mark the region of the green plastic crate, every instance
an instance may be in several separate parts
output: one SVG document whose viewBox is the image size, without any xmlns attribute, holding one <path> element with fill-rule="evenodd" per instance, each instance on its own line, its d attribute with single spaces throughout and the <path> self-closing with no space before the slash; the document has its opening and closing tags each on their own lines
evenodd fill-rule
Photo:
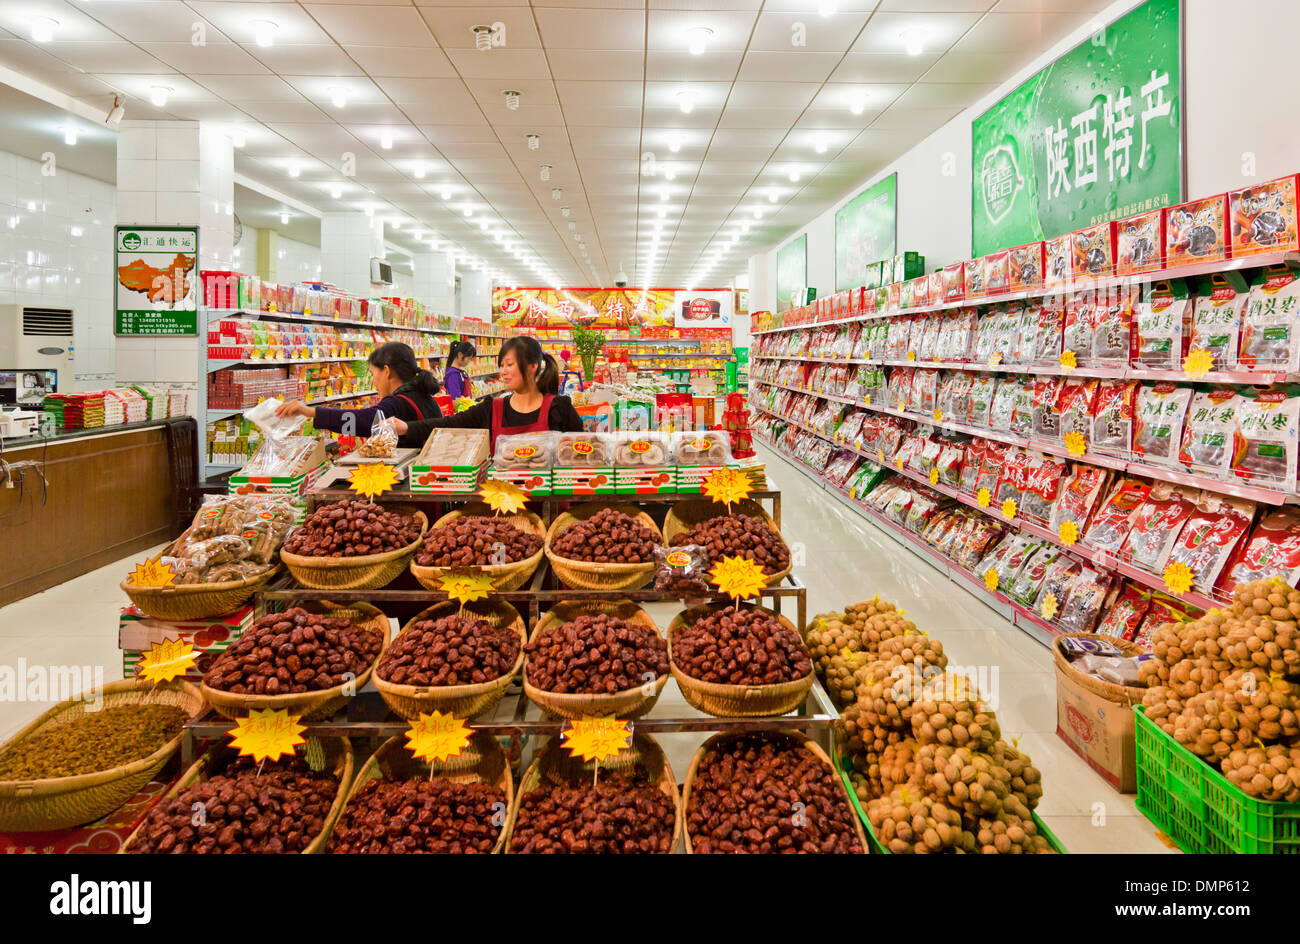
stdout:
<svg viewBox="0 0 1300 944">
<path fill-rule="evenodd" d="M 1145 706 L 1135 706 L 1136 719 L 1137 808 L 1187 853 L 1300 854 L 1300 803 L 1267 802 L 1249 797 L 1219 772 L 1184 747 L 1145 716 Z"/>
<path fill-rule="evenodd" d="M 880 842 L 875 835 L 869 819 L 857 796 L 842 756 L 837 753 L 835 763 L 837 771 L 848 793 L 851 803 L 863 826 L 873 853 L 892 854 Z M 1035 812 L 1030 813 L 1040 835 L 1044 837 L 1052 849 L 1059 854 L 1069 854 L 1066 848 Z"/>
</svg>

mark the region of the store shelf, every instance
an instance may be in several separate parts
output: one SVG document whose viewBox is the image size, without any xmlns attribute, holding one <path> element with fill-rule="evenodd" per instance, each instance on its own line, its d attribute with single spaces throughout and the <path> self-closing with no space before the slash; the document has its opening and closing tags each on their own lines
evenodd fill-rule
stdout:
<svg viewBox="0 0 1300 944">
<path fill-rule="evenodd" d="M 367 390 L 347 393 L 305 401 L 306 405 L 313 406 L 351 399 L 376 395 L 377 390 Z M 218 418 L 240 413 L 252 407 L 239 407 L 237 408 L 208 408 L 206 412 L 209 419 Z"/>
<path fill-rule="evenodd" d="M 230 318 L 243 318 L 317 324 L 344 325 L 396 331 L 404 330 L 437 335 L 461 335 L 479 338 L 504 339 L 505 334 L 497 334 L 393 324 L 354 319 L 333 318 L 326 316 L 235 308 L 231 309 L 203 308 L 208 315 L 208 322 Z"/>
</svg>

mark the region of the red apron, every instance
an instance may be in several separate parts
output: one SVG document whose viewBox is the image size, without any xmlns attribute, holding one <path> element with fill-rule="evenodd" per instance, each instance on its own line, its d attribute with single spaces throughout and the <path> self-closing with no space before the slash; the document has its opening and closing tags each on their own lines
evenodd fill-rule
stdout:
<svg viewBox="0 0 1300 944">
<path fill-rule="evenodd" d="M 492 398 L 491 449 L 495 452 L 497 437 L 504 435 L 511 435 L 534 432 L 544 432 L 549 430 L 549 410 L 553 399 L 552 395 L 545 395 L 538 411 L 538 419 L 532 423 L 527 425 L 506 427 L 502 426 L 503 416 L 504 397 Z"/>
</svg>

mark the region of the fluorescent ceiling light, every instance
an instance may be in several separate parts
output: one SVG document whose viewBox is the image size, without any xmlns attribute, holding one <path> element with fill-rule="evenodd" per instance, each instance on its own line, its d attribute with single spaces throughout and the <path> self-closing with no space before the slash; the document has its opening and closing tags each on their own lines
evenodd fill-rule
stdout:
<svg viewBox="0 0 1300 944">
<path fill-rule="evenodd" d="M 268 20 L 260 19 L 254 20 L 249 24 L 253 28 L 256 45 L 263 48 L 269 48 L 273 46 L 275 35 L 279 29 L 278 24 Z"/>
<path fill-rule="evenodd" d="M 792 168 L 788 172 L 788 179 L 793 183 L 799 182 L 801 175 L 800 169 Z"/>
<path fill-rule="evenodd" d="M 695 91 L 689 89 L 685 89 L 678 92 L 676 96 L 681 112 L 687 114 L 692 113 L 698 97 Z"/>
<path fill-rule="evenodd" d="M 69 127 L 64 129 L 64 141 L 66 145 L 73 146 L 77 145 L 77 129 Z"/>
<path fill-rule="evenodd" d="M 338 184 L 331 184 L 329 190 L 330 197 L 336 200 L 341 198 L 342 192 L 342 187 Z"/>
<path fill-rule="evenodd" d="M 53 41 L 54 33 L 59 25 L 58 21 L 52 18 L 43 16 L 32 16 L 29 20 L 30 34 L 33 41 L 41 43 Z"/>
<path fill-rule="evenodd" d="M 150 103 L 156 107 L 161 108 L 166 106 L 171 89 L 170 87 L 162 86 L 152 86 L 150 89 Z"/>
<path fill-rule="evenodd" d="M 682 143 L 682 135 L 677 132 L 671 132 L 668 136 L 668 145 L 671 152 L 675 153 L 679 151 Z"/>
<path fill-rule="evenodd" d="M 712 30 L 706 27 L 696 27 L 687 31 L 687 38 L 688 48 L 691 54 L 697 56 L 702 55 L 706 50 L 709 41 L 713 34 Z"/>
<path fill-rule="evenodd" d="M 424 162 L 418 161 L 414 163 L 413 172 L 413 176 L 417 179 L 424 179 L 426 172 Z"/>
<path fill-rule="evenodd" d="M 393 138 L 391 132 L 385 131 L 380 133 L 380 144 L 381 148 L 387 150 L 392 148 L 393 142 Z"/>
<path fill-rule="evenodd" d="M 300 167 L 297 161 L 290 161 L 288 165 L 288 173 L 291 178 L 297 178 L 300 174 Z"/>
<path fill-rule="evenodd" d="M 346 106 L 348 98 L 347 90 L 339 86 L 334 86 L 329 89 L 333 106 L 340 109 Z"/>
<path fill-rule="evenodd" d="M 921 54 L 924 49 L 924 44 L 927 36 L 924 30 L 914 28 L 905 30 L 899 34 L 899 39 L 904 45 L 907 53 L 911 56 L 916 56 Z"/>
<path fill-rule="evenodd" d="M 850 108 L 851 114 L 858 116 L 864 113 L 867 96 L 865 92 L 858 90 L 850 94 Z"/>
<path fill-rule="evenodd" d="M 290 219 L 290 215 L 287 211 L 280 214 L 280 223 L 283 225 L 287 225 Z"/>
<path fill-rule="evenodd" d="M 814 137 L 814 146 L 816 153 L 822 154 L 826 152 L 828 147 L 828 142 L 826 136 L 821 134 L 819 134 Z"/>
</svg>

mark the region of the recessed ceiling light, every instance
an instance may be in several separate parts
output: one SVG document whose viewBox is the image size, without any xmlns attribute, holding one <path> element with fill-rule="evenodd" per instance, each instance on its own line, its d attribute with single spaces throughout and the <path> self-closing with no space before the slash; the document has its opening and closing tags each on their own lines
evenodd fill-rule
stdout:
<svg viewBox="0 0 1300 944">
<path fill-rule="evenodd" d="M 341 198 L 342 193 L 342 189 L 340 185 L 336 183 L 329 185 L 329 194 L 331 198 L 337 200 Z"/>
<path fill-rule="evenodd" d="M 668 187 L 662 187 L 659 192 L 660 200 L 663 201 L 667 201 L 670 195 Z"/>
<path fill-rule="evenodd" d="M 290 161 L 288 165 L 288 173 L 291 178 L 297 178 L 300 174 L 300 167 L 297 161 Z"/>
<path fill-rule="evenodd" d="M 450 188 L 444 187 L 441 191 L 440 197 L 445 201 L 450 200 L 452 196 L 452 192 Z"/>
<path fill-rule="evenodd" d="M 664 175 L 666 180 L 670 181 L 674 180 L 676 175 L 676 171 L 670 166 L 665 166 Z"/>
<path fill-rule="evenodd" d="M 473 208 L 469 206 L 463 207 L 463 215 L 467 218 L 472 217 L 473 213 Z"/>
<path fill-rule="evenodd" d="M 506 106 L 508 110 L 516 111 L 519 109 L 521 93 L 515 90 L 503 90 L 503 94 Z"/>
<path fill-rule="evenodd" d="M 769 193 L 769 202 L 774 203 L 778 202 L 779 197 L 779 193 L 776 189 L 772 189 Z"/>
<path fill-rule="evenodd" d="M 413 176 L 417 179 L 424 179 L 426 172 L 424 162 L 418 161 L 413 164 Z"/>
<path fill-rule="evenodd" d="M 814 137 L 814 146 L 816 153 L 822 154 L 826 152 L 828 147 L 827 137 L 824 135 L 819 134 Z"/>
<path fill-rule="evenodd" d="M 283 225 L 287 225 L 290 219 L 290 215 L 287 211 L 280 214 L 280 223 Z"/>
<path fill-rule="evenodd" d="M 920 55 L 924 49 L 924 45 L 927 35 L 923 29 L 912 28 L 902 31 L 899 35 L 899 39 L 904 45 L 908 55 L 913 56 Z"/>
<path fill-rule="evenodd" d="M 549 181 L 551 176 L 552 165 L 548 163 L 543 163 L 539 165 L 539 177 L 542 182 Z"/>
<path fill-rule="evenodd" d="M 865 92 L 860 90 L 856 90 L 850 94 L 850 113 L 856 116 L 864 113 L 867 96 Z"/>
<path fill-rule="evenodd" d="M 536 133 L 528 133 L 526 136 L 527 145 L 530 150 L 538 150 L 540 146 L 540 135 Z"/>
<path fill-rule="evenodd" d="M 656 210 L 657 215 L 661 218 L 666 216 L 667 208 L 662 206 L 658 206 Z"/>
<path fill-rule="evenodd" d="M 170 87 L 162 86 L 152 86 L 150 89 L 150 103 L 156 107 L 161 108 L 166 106 L 170 92 L 172 91 Z"/>
<path fill-rule="evenodd" d="M 800 170 L 796 168 L 791 168 L 788 173 L 788 178 L 792 183 L 796 183 L 800 180 L 801 174 Z"/>
<path fill-rule="evenodd" d="M 668 144 L 671 152 L 676 153 L 679 151 L 682 143 L 682 135 L 677 132 L 671 132 L 668 137 Z"/>
<path fill-rule="evenodd" d="M 268 20 L 253 20 L 250 24 L 254 31 L 256 45 L 263 48 L 269 48 L 273 46 L 274 38 L 279 28 L 277 24 Z"/>
<path fill-rule="evenodd" d="M 687 40 L 688 48 L 691 54 L 696 56 L 701 55 L 705 52 L 709 41 L 713 35 L 713 31 L 706 27 L 696 27 L 687 31 Z"/>
<path fill-rule="evenodd" d="M 696 103 L 698 96 L 694 90 L 684 89 L 677 93 L 676 97 L 678 102 L 679 107 L 682 113 L 688 114 L 692 112 Z"/>
<path fill-rule="evenodd" d="M 756 221 L 762 218 L 762 208 L 755 208 L 752 212 L 753 217 Z"/>
<path fill-rule="evenodd" d="M 340 86 L 334 86 L 329 89 L 333 106 L 340 109 L 346 106 L 348 98 L 348 94 L 346 89 Z"/>
<path fill-rule="evenodd" d="M 74 128 L 69 127 L 64 129 L 64 140 L 66 145 L 73 146 L 77 144 L 78 131 Z"/>
<path fill-rule="evenodd" d="M 391 132 L 385 131 L 380 133 L 380 144 L 381 148 L 387 150 L 392 148 L 393 142 L 393 138 Z"/>
<path fill-rule="evenodd" d="M 557 187 L 551 189 L 551 193 L 552 199 L 557 201 L 561 199 L 563 195 L 563 189 Z"/>
<path fill-rule="evenodd" d="M 82 227 L 78 226 L 71 226 L 70 229 L 70 235 L 76 238 L 82 236 L 84 231 Z"/>
<path fill-rule="evenodd" d="M 54 33 L 59 25 L 58 21 L 52 18 L 43 16 L 32 16 L 29 21 L 30 34 L 33 41 L 43 43 L 53 41 Z"/>
</svg>

